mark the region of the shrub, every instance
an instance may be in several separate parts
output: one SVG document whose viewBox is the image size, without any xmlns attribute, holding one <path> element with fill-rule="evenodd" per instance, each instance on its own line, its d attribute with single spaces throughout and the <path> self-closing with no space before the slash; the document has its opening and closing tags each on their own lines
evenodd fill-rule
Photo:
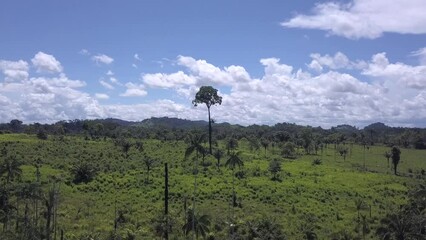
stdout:
<svg viewBox="0 0 426 240">
<path fill-rule="evenodd" d="M 97 170 L 91 165 L 86 162 L 79 162 L 73 166 L 71 170 L 71 172 L 74 176 L 73 181 L 73 183 L 77 184 L 82 183 L 82 182 L 87 183 L 93 180 L 97 173 Z"/>
<path fill-rule="evenodd" d="M 312 165 L 321 165 L 322 164 L 322 160 L 318 158 L 317 158 L 312 161 Z"/>
<path fill-rule="evenodd" d="M 43 129 L 39 129 L 37 133 L 37 138 L 43 140 L 47 140 L 48 136 L 45 130 Z"/>
</svg>

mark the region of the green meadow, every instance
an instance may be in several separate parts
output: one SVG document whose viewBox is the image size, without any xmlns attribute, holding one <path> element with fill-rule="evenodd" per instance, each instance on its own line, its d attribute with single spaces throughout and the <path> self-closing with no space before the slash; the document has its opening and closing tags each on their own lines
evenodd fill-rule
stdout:
<svg viewBox="0 0 426 240">
<path fill-rule="evenodd" d="M 39 223 L 46 221 L 43 217 L 43 198 L 53 186 L 57 189 L 58 197 L 51 239 L 144 239 L 161 239 L 161 221 L 164 210 L 164 163 L 168 163 L 170 239 L 192 239 L 192 232 L 186 235 L 182 229 L 187 218 L 185 209 L 192 208 L 194 188 L 194 173 L 197 173 L 197 190 L 195 195 L 196 213 L 209 216 L 208 232 L 205 237 L 200 235 L 199 239 L 229 239 L 231 235 L 238 239 L 246 239 L 249 234 L 249 225 L 263 218 L 280 226 L 287 239 L 306 239 L 308 231 L 314 232 L 318 239 L 342 239 L 344 235 L 354 239 L 376 239 L 375 230 L 380 225 L 380 221 L 387 213 L 396 211 L 407 202 L 412 188 L 425 182 L 426 150 L 401 149 L 401 160 L 398 166 L 398 177 L 394 173 L 383 154 L 391 148 L 378 145 L 367 147 L 346 143 L 349 151 L 345 159 L 335 150 L 335 145 L 329 144 L 315 154 L 305 155 L 302 149 L 297 149 L 297 157 L 293 159 L 283 158 L 279 146 L 251 150 L 246 140 L 240 140 L 237 148 L 230 151 L 237 152 L 245 165 L 236 168 L 234 181 L 231 169 L 224 164 L 230 157 L 225 150 L 218 168 L 216 159 L 208 154 L 203 161 L 201 155 L 197 160 L 195 152 L 185 159 L 185 154 L 188 144 L 183 141 L 164 141 L 149 139 L 127 139 L 132 145 L 126 154 L 112 139 L 88 140 L 78 136 L 65 136 L 62 140 L 51 137 L 47 140 L 39 140 L 35 135 L 17 134 L 0 134 L 0 149 L 6 149 L 7 155 L 14 154 L 21 164 L 22 173 L 20 179 L 11 183 L 17 190 L 20 185 L 39 182 L 44 193 L 37 199 L 11 197 L 11 201 L 18 203 L 18 214 L 11 216 L 6 227 L 11 233 L 15 228 L 14 224 L 25 210 L 32 217 L 37 215 L 32 205 L 39 204 Z M 89 182 L 74 183 L 73 167 L 84 162 L 96 169 L 96 174 Z M 282 164 L 276 180 L 269 170 L 269 162 L 275 159 Z M 4 230 L 0 235 L 5 239 L 14 239 L 13 235 Z M 360 216 L 365 218 L 364 225 L 368 225 L 368 231 L 362 231 Z M 144 158 L 152 159 L 149 174 Z M 134 145 L 141 141 L 144 147 L 137 149 Z M 234 182 L 236 199 L 234 204 L 232 200 Z M 198 171 L 193 170 L 197 161 Z M 218 142 L 224 148 L 224 142 Z"/>
</svg>

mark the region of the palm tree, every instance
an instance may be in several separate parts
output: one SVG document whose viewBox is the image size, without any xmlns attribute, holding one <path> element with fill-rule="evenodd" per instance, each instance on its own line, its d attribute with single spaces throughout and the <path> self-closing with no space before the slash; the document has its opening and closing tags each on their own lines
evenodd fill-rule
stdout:
<svg viewBox="0 0 426 240">
<path fill-rule="evenodd" d="M 220 149 L 216 149 L 213 154 L 217 161 L 217 167 L 219 171 L 220 168 L 220 161 L 223 156 L 224 152 Z"/>
<path fill-rule="evenodd" d="M 269 141 L 265 138 L 262 138 L 261 140 L 261 144 L 263 147 L 265 152 L 265 156 L 266 156 L 266 152 L 269 145 Z"/>
<path fill-rule="evenodd" d="M 196 218 L 195 217 L 195 209 L 197 187 L 198 161 L 199 155 L 206 151 L 202 144 L 204 142 L 205 134 L 190 134 L 189 137 L 189 144 L 185 152 L 185 159 L 186 159 L 192 154 L 195 152 L 196 154 L 194 161 L 194 171 L 193 169 L 194 177 L 194 185 L 193 200 L 192 219 Z M 195 221 L 192 221 L 193 226 L 191 227 L 195 230 Z M 194 237 L 197 237 L 195 236 L 196 234 L 194 230 L 194 232 Z"/>
<path fill-rule="evenodd" d="M 416 225 L 413 221 L 412 216 L 405 211 L 400 211 L 402 212 L 389 214 L 379 222 L 383 225 L 377 229 L 376 234 L 380 236 L 382 240 L 383 239 L 394 239 L 398 240 L 415 239 L 421 239 L 417 238 L 417 234 L 415 230 Z"/>
<path fill-rule="evenodd" d="M 193 231 L 195 239 L 198 239 L 199 234 L 200 235 L 205 239 L 209 231 L 210 219 L 208 215 L 204 215 L 194 214 L 194 210 L 190 209 L 189 208 L 186 221 L 182 229 L 184 231 L 185 235 L 188 235 L 190 231 Z"/>
<path fill-rule="evenodd" d="M 143 161 L 144 164 L 147 171 L 147 175 L 145 181 L 147 183 L 149 183 L 149 179 L 150 171 L 155 163 L 156 161 L 155 159 L 147 156 L 144 156 Z"/>
<path fill-rule="evenodd" d="M 231 151 L 231 150 L 235 150 L 238 146 L 238 142 L 236 138 L 233 136 L 229 138 L 226 143 L 227 150 L 227 154 L 229 155 Z"/>
<path fill-rule="evenodd" d="M 231 168 L 232 172 L 232 183 L 233 189 L 232 204 L 233 210 L 236 204 L 235 184 L 235 175 L 234 171 L 236 166 L 240 167 L 239 168 L 244 165 L 244 164 L 240 157 L 239 156 L 240 152 L 232 152 L 230 155 L 229 159 L 226 161 L 225 166 L 227 166 Z M 232 213 L 232 217 L 234 214 L 235 213 Z"/>
<path fill-rule="evenodd" d="M 266 218 L 262 218 L 254 222 L 248 222 L 247 224 L 249 228 L 248 235 L 248 239 L 257 239 L 262 240 L 260 239 L 271 240 L 269 239 L 278 240 L 286 240 L 287 238 L 283 231 L 283 226 L 282 226 L 275 221 L 276 220 Z"/>
<path fill-rule="evenodd" d="M 360 198 L 359 198 L 355 200 L 355 204 L 358 215 L 358 222 L 360 219 L 360 212 L 361 210 L 365 210 L 367 207 L 364 201 Z"/>
<path fill-rule="evenodd" d="M 394 174 L 397 175 L 397 165 L 399 164 L 401 152 L 399 148 L 395 146 L 394 146 L 391 151 L 392 162 L 394 166 Z"/>
<path fill-rule="evenodd" d="M 386 151 L 384 154 L 384 156 L 387 160 L 387 166 L 389 169 L 389 160 L 391 157 L 392 156 L 390 152 Z"/>
<path fill-rule="evenodd" d="M 3 224 L 3 232 L 6 232 L 8 229 L 8 225 L 12 211 L 16 209 L 10 202 L 11 195 L 11 191 L 8 186 L 0 186 L 0 220 Z"/>
<path fill-rule="evenodd" d="M 368 219 L 367 219 L 366 215 L 361 214 L 361 221 L 359 222 L 359 226 L 357 226 L 361 228 L 361 232 L 362 234 L 363 240 L 365 240 L 366 235 L 370 232 L 370 228 L 368 223 Z"/>
<path fill-rule="evenodd" d="M 6 174 L 6 183 L 8 184 L 15 179 L 20 178 L 21 174 L 22 176 L 22 171 L 20 167 L 22 165 L 21 164 L 17 159 L 15 155 L 11 155 L 11 156 L 4 158 L 4 159 L 0 164 L 0 175 L 2 175 Z"/>
</svg>

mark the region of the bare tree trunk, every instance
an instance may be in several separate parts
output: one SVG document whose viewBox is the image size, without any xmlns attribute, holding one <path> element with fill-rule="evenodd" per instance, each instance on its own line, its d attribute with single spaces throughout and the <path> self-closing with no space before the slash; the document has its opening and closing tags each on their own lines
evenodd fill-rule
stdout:
<svg viewBox="0 0 426 240">
<path fill-rule="evenodd" d="M 166 229 L 164 234 L 165 239 L 168 240 L 168 230 L 169 232 L 168 225 L 168 166 L 166 162 L 165 164 L 165 192 L 164 190 L 165 198 L 165 202 L 164 202 L 166 222 Z"/>
<path fill-rule="evenodd" d="M 195 219 L 195 214 L 196 198 L 197 184 L 198 166 L 197 164 L 198 160 L 198 152 L 197 150 L 196 157 L 194 167 L 194 187 L 193 200 L 192 223 L 193 235 L 193 239 L 196 239 Z"/>
<path fill-rule="evenodd" d="M 208 116 L 209 120 L 208 118 L 209 122 L 209 153 L 212 154 L 212 131 L 211 120 L 210 111 L 210 107 L 208 107 Z"/>
</svg>

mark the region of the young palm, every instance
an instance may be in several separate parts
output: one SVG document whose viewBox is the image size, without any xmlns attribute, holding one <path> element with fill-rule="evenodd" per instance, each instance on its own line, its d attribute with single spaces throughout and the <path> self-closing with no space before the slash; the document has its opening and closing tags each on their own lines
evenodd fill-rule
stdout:
<svg viewBox="0 0 426 240">
<path fill-rule="evenodd" d="M 360 221 L 360 211 L 363 210 L 367 209 L 367 206 L 365 202 L 360 198 L 359 198 L 355 200 L 355 204 L 358 215 L 358 221 Z"/>
<path fill-rule="evenodd" d="M 187 159 L 191 154 L 196 153 L 196 156 L 194 160 L 194 185 L 193 200 L 193 204 L 192 219 L 196 218 L 195 217 L 195 209 L 197 186 L 198 163 L 198 161 L 199 155 L 206 151 L 202 144 L 204 142 L 205 136 L 204 134 L 190 134 L 189 137 L 189 144 L 185 152 L 185 159 Z M 191 227 L 195 230 L 195 221 L 192 221 L 193 226 Z M 194 230 L 194 232 L 194 237 L 197 237 L 195 236 L 196 234 Z"/>
<path fill-rule="evenodd" d="M 380 221 L 382 226 L 377 229 L 376 234 L 380 236 L 382 240 L 383 239 L 395 239 L 399 240 L 410 239 L 416 239 L 415 224 L 414 224 L 411 216 L 403 211 L 396 213 L 388 214 L 385 218 Z"/>
<path fill-rule="evenodd" d="M 213 154 L 217 161 L 217 167 L 219 171 L 220 169 L 220 161 L 223 156 L 224 152 L 220 149 L 216 149 Z"/>
<path fill-rule="evenodd" d="M 232 183 L 233 189 L 232 204 L 233 210 L 236 204 L 235 184 L 235 175 L 234 171 L 236 166 L 240 167 L 239 168 L 244 165 L 244 164 L 240 157 L 239 156 L 240 152 L 231 152 L 229 159 L 226 161 L 225 166 L 230 167 L 232 171 Z M 234 215 L 234 213 L 231 214 Z"/>
<path fill-rule="evenodd" d="M 15 179 L 20 178 L 21 174 L 22 176 L 22 171 L 20 167 L 22 165 L 21 164 L 16 158 L 13 154 L 12 156 L 6 157 L 0 164 L 0 175 L 2 175 L 6 174 L 6 183 L 8 184 Z"/>
<path fill-rule="evenodd" d="M 185 235 L 188 235 L 190 231 L 193 231 L 196 240 L 197 239 L 198 239 L 199 234 L 200 235 L 205 239 L 209 231 L 210 219 L 208 215 L 203 215 L 195 214 L 193 213 L 195 212 L 190 209 L 189 208 L 186 221 L 182 229 L 184 231 Z"/>
</svg>

